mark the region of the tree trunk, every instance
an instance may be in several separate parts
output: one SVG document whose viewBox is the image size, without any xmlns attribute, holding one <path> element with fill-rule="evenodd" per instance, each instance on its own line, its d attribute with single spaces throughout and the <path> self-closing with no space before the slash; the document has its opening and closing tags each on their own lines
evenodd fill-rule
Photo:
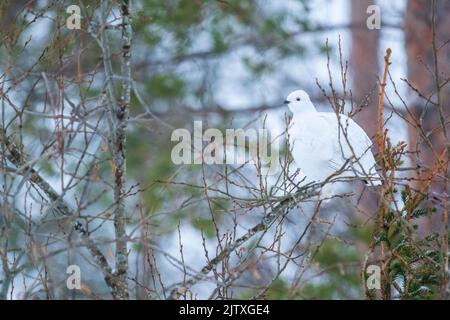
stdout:
<svg viewBox="0 0 450 320">
<path fill-rule="evenodd" d="M 363 104 L 366 96 L 370 95 L 370 101 L 355 117 L 358 123 L 363 127 L 370 137 L 373 137 L 376 132 L 377 122 L 373 119 L 377 119 L 377 94 L 378 92 L 377 79 L 379 71 L 379 31 L 376 29 L 371 30 L 367 28 L 366 21 L 369 16 L 366 12 L 367 8 L 374 3 L 372 0 L 353 0 L 351 3 L 352 44 L 349 64 L 351 75 L 353 96 L 355 103 Z"/>
<path fill-rule="evenodd" d="M 431 200 L 436 196 L 445 198 L 448 194 L 448 157 L 449 153 L 448 138 L 448 132 L 450 128 L 448 124 L 449 110 L 448 103 L 450 96 L 450 87 L 448 83 L 444 84 L 450 73 L 450 48 L 449 39 L 450 21 L 448 17 L 450 13 L 450 1 L 408 0 L 405 22 L 405 32 L 407 60 L 407 73 L 410 84 L 426 98 L 421 98 L 415 93 L 411 95 L 409 106 L 415 119 L 419 120 L 424 131 L 429 137 L 429 144 L 425 143 L 422 138 L 418 136 L 416 128 L 409 126 L 409 141 L 410 151 L 418 152 L 419 165 L 425 170 L 426 174 L 419 177 L 427 179 L 427 174 L 432 180 L 428 190 Z M 443 210 L 438 210 L 439 214 L 435 214 L 429 222 L 427 232 L 440 230 L 444 236 L 443 242 L 447 243 L 443 249 L 446 260 L 444 274 L 447 280 L 443 281 L 444 285 L 441 291 L 441 298 L 445 298 L 448 294 L 447 290 L 448 277 L 448 250 L 448 201 L 441 198 L 436 200 L 443 205 Z M 424 189 L 424 182 L 416 182 L 414 188 Z M 440 167 L 437 173 L 430 169 Z M 439 158 L 443 161 L 443 165 L 438 165 Z M 431 99 L 432 103 L 427 103 L 426 99 Z"/>
<path fill-rule="evenodd" d="M 352 42 L 349 65 L 352 86 L 352 91 L 354 103 L 358 106 L 365 105 L 354 117 L 356 120 L 373 140 L 377 127 L 377 105 L 378 87 L 377 82 L 379 70 L 379 60 L 378 56 L 379 46 L 379 31 L 376 29 L 371 30 L 367 28 L 367 19 L 369 16 L 366 11 L 368 7 L 373 4 L 373 0 L 351 0 L 351 8 Z M 377 200 L 373 193 L 366 190 L 363 194 L 359 203 L 358 210 L 361 210 L 367 216 L 373 215 L 377 210 Z"/>
</svg>

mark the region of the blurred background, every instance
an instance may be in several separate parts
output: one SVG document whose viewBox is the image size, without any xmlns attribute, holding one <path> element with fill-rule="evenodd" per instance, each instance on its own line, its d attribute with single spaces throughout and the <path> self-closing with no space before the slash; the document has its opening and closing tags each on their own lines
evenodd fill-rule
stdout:
<svg viewBox="0 0 450 320">
<path fill-rule="evenodd" d="M 398 193 L 394 200 L 401 202 L 399 212 L 409 203 L 399 193 L 407 186 L 434 196 L 437 203 L 417 204 L 417 208 L 427 208 L 419 217 L 417 234 L 406 237 L 408 244 L 431 234 L 447 234 L 441 215 L 432 215 L 430 207 L 446 216 L 448 170 L 421 190 L 420 179 L 440 159 L 448 164 L 448 140 L 442 128 L 448 127 L 450 52 L 450 2 L 417 0 L 384 1 L 360 0 L 267 1 L 205 0 L 134 0 L 129 4 L 131 21 L 131 96 L 126 134 L 126 174 L 125 201 L 128 266 L 127 284 L 132 299 L 164 299 L 176 292 L 176 298 L 197 299 L 239 298 L 304 299 L 362 299 L 380 296 L 376 291 L 366 292 L 364 271 L 367 264 L 379 265 L 376 226 L 379 198 L 376 193 L 356 184 L 349 187 L 349 197 L 340 197 L 318 207 L 316 200 L 306 199 L 259 233 L 240 244 L 214 264 L 199 281 L 195 275 L 262 219 L 275 205 L 271 199 L 294 192 L 286 176 L 262 179 L 253 166 L 203 165 L 175 165 L 171 159 L 173 129 L 184 128 L 192 132 L 194 121 L 202 121 L 205 128 L 269 128 L 279 133 L 280 151 L 288 169 L 289 156 L 284 135 L 289 114 L 283 102 L 288 93 L 299 88 L 307 91 L 318 110 L 329 111 L 342 105 L 373 139 L 377 131 L 378 96 L 387 47 L 392 50 L 386 88 L 384 120 L 392 146 L 403 140 L 409 145 L 402 155 L 402 167 L 414 170 L 398 171 Z M 108 145 L 112 133 L 108 125 L 108 85 L 119 91 L 123 83 L 123 39 L 120 1 L 48 1 L 2 0 L 0 6 L 0 71 L 1 125 L 23 155 L 81 219 L 114 271 L 115 266 L 114 199 L 114 166 Z M 67 222 L 73 218 L 60 219 L 49 207 L 48 195 L 14 169 L 6 154 L 9 147 L 3 142 L 1 177 L 1 295 L 2 299 L 111 298 L 103 274 Z M 441 288 L 446 271 L 442 243 L 433 238 L 421 248 L 430 252 L 423 262 L 415 250 L 403 248 L 399 256 L 406 255 L 392 269 L 392 298 L 438 298 L 449 289 Z M 74 264 L 81 266 L 81 291 L 66 288 L 67 266 Z M 74 4 L 81 9 L 81 29 L 67 29 L 68 6 Z M 367 11 L 372 4 L 379 8 L 380 28 L 368 28 L 377 9 Z M 387 237 L 395 237 L 400 231 L 392 229 Z M 117 93 L 118 104 L 125 97 Z"/>
</svg>

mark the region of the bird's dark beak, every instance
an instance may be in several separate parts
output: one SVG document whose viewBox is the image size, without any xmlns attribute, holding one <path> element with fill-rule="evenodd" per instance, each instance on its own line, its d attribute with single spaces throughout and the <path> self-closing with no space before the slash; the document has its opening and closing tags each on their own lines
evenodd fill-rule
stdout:
<svg viewBox="0 0 450 320">
<path fill-rule="evenodd" d="M 290 103 L 290 101 L 286 100 L 284 102 L 285 106 L 286 105 Z"/>
</svg>

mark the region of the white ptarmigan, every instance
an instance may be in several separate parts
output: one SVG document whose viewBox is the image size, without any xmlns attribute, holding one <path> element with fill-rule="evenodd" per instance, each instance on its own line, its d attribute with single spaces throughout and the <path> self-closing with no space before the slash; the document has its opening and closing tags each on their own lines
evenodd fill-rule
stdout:
<svg viewBox="0 0 450 320">
<path fill-rule="evenodd" d="M 375 168 L 375 160 L 371 150 L 372 142 L 365 132 L 355 121 L 343 114 L 338 115 L 334 112 L 318 112 L 315 108 L 306 92 L 302 90 L 296 90 L 288 95 L 285 101 L 293 115 L 288 130 L 292 154 L 296 164 L 305 177 L 305 181 L 310 182 L 339 181 L 356 179 L 364 181 L 367 185 L 381 185 L 381 180 Z M 322 195 L 328 197 L 336 194 L 332 183 L 328 183 L 322 190 Z"/>
</svg>

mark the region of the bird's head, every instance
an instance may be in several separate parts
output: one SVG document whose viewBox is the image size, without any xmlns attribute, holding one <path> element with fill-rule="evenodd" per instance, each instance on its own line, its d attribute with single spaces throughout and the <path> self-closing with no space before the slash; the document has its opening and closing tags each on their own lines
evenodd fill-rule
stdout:
<svg viewBox="0 0 450 320">
<path fill-rule="evenodd" d="M 301 90 L 298 90 L 294 91 L 289 94 L 284 102 L 288 107 L 293 114 L 309 111 L 311 111 L 315 110 L 315 109 L 310 100 L 309 96 L 305 91 Z"/>
</svg>

